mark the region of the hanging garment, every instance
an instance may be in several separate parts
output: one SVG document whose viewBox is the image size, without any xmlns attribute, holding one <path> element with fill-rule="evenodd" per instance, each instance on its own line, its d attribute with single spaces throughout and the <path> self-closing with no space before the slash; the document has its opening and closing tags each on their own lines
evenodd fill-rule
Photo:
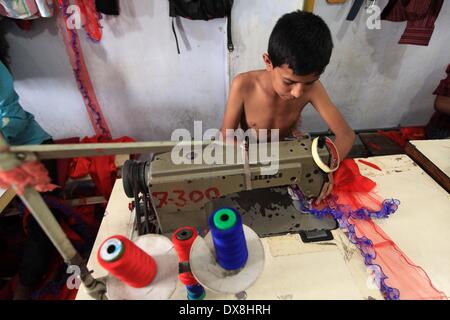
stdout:
<svg viewBox="0 0 450 320">
<path fill-rule="evenodd" d="M 407 26 L 398 44 L 410 44 L 427 46 L 429 43 L 433 33 L 435 23 L 443 4 L 443 0 L 411 0 L 407 1 L 403 0 L 390 0 L 390 1 L 381 14 L 381 19 L 389 21 L 398 22 L 407 21 Z"/>
<path fill-rule="evenodd" d="M 102 32 L 101 27 L 99 22 L 101 17 L 100 13 L 98 13 L 96 9 L 94 0 L 76 0 L 76 4 L 78 5 L 80 9 L 83 26 L 87 34 L 90 39 L 96 42 L 100 41 L 102 37 Z"/>
<path fill-rule="evenodd" d="M 21 1 L 15 0 L 0 0 L 0 14 L 11 18 L 18 19 L 34 19 L 39 17 L 39 11 L 36 4 L 35 0 L 25 0 Z"/>
<path fill-rule="evenodd" d="M 96 134 L 111 137 L 111 133 L 96 96 L 84 58 L 77 30 L 68 28 L 67 22 L 70 17 L 67 11 L 68 6 L 70 2 L 67 0 L 58 0 L 58 7 L 59 11 L 57 20 L 59 30 L 63 38 L 66 49 L 74 74 L 79 90 L 82 96 L 90 119 Z"/>
<path fill-rule="evenodd" d="M 2 15 L 10 18 L 26 20 L 31 19 L 35 19 L 41 17 L 49 17 L 53 16 L 53 0 L 0 0 L 0 15 Z"/>
<path fill-rule="evenodd" d="M 232 41 L 231 24 L 231 11 L 233 6 L 234 0 L 199 0 L 195 1 L 175 0 L 169 0 L 169 16 L 172 17 L 172 30 L 175 38 L 178 54 L 180 54 L 180 50 L 174 24 L 174 19 L 180 17 L 192 20 L 202 20 L 207 21 L 218 18 L 227 18 L 227 46 L 229 53 L 235 49 Z"/>
<path fill-rule="evenodd" d="M 97 11 L 98 11 L 106 15 L 119 15 L 120 11 L 119 2 L 118 0 L 95 0 L 96 7 Z"/>
</svg>

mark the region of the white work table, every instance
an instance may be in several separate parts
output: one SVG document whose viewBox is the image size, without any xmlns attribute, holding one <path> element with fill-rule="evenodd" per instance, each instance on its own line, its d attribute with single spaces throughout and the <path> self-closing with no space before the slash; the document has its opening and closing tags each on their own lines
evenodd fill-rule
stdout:
<svg viewBox="0 0 450 320">
<path fill-rule="evenodd" d="M 436 288 L 450 297 L 450 231 L 450 195 L 406 155 L 372 157 L 367 160 L 379 166 L 383 170 L 379 171 L 357 161 L 362 174 L 374 180 L 377 184 L 380 195 L 386 198 L 395 198 L 401 201 L 398 211 L 386 220 L 373 220 L 381 227 L 410 259 L 425 270 Z M 298 234 L 262 238 L 265 254 L 265 265 L 263 273 L 253 286 L 246 290 L 246 299 L 383 299 L 379 291 L 371 281 L 361 255 L 356 247 L 352 244 L 341 230 L 332 230 L 334 240 L 308 244 L 303 243 Z M 94 271 L 93 277 L 104 277 L 108 273 L 99 266 L 96 257 L 97 251 L 102 241 L 110 236 L 118 234 L 129 236 L 132 221 L 128 208 L 129 200 L 124 193 L 121 180 L 117 180 L 88 263 L 88 268 Z M 171 299 L 186 299 L 186 290 L 179 281 L 177 288 Z M 233 295 L 224 295 L 206 291 L 206 299 L 238 299 Z M 90 299 L 81 286 L 76 299 Z"/>
<path fill-rule="evenodd" d="M 450 139 L 441 139 L 439 140 L 418 140 L 410 141 L 410 143 L 416 147 L 418 151 L 422 153 L 426 157 L 443 172 L 450 178 Z"/>
</svg>

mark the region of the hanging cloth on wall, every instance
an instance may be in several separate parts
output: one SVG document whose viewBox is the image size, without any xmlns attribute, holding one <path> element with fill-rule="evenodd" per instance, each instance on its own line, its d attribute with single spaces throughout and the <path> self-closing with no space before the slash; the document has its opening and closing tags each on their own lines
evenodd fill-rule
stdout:
<svg viewBox="0 0 450 320">
<path fill-rule="evenodd" d="M 371 218 L 387 218 L 396 211 L 400 202 L 394 199 L 383 200 L 375 191 L 376 183 L 361 174 L 357 165 L 353 159 L 346 159 L 341 162 L 339 169 L 333 175 L 335 187 L 330 195 L 322 204 L 308 207 L 300 200 L 301 209 L 320 218 L 331 214 L 339 223 L 340 227 L 348 232 L 349 239 L 360 251 L 364 259 L 365 265 L 372 271 L 377 285 L 385 298 L 394 300 L 403 299 L 447 299 L 446 295 L 434 287 L 425 271 L 420 267 L 414 264 L 384 232 L 373 222 Z M 301 193 L 297 187 L 296 192 L 299 199 L 304 199 Z"/>
<path fill-rule="evenodd" d="M 99 21 L 101 19 L 101 15 L 96 9 L 94 0 L 76 0 L 76 5 L 78 5 L 80 9 L 83 26 L 89 38 L 95 42 L 101 41 L 102 36 L 102 32 L 101 27 Z"/>
<path fill-rule="evenodd" d="M 58 0 L 59 11 L 58 18 L 58 27 L 64 41 L 69 58 L 79 90 L 82 95 L 87 111 L 96 135 L 102 135 L 111 138 L 111 134 L 109 128 L 98 101 L 85 63 L 79 37 L 77 31 L 74 29 L 69 29 L 68 24 L 69 15 L 67 12 L 67 8 L 69 5 L 69 0 Z"/>
<path fill-rule="evenodd" d="M 0 0 L 0 15 L 15 19 L 27 20 L 42 17 L 48 18 L 53 16 L 54 9 L 53 8 L 53 0 L 4 0 Z"/>
<path fill-rule="evenodd" d="M 407 44 L 428 46 L 434 30 L 434 26 L 443 4 L 443 0 L 411 0 L 407 1 L 397 0 L 390 0 L 388 4 L 384 9 L 381 15 L 382 20 L 397 22 L 407 21 L 407 26 L 398 44 Z"/>
<path fill-rule="evenodd" d="M 95 0 L 96 7 L 97 11 L 107 15 L 119 15 L 120 11 L 119 2 L 118 0 Z"/>
<path fill-rule="evenodd" d="M 169 16 L 173 18 L 177 17 L 181 17 L 193 20 L 204 20 L 206 21 L 217 18 L 227 18 L 227 47 L 229 52 L 231 52 L 235 49 L 232 41 L 231 24 L 231 12 L 234 0 L 193 0 L 189 1 L 183 0 L 169 0 Z M 179 46 L 174 24 L 174 20 L 172 18 L 172 28 L 176 42 L 178 54 L 180 54 Z"/>
<path fill-rule="evenodd" d="M 0 0 L 0 14 L 4 16 L 16 19 L 34 19 L 40 17 L 38 8 L 34 0 L 23 0 L 19 1 L 15 0 L 16 1 L 8 0 Z"/>
</svg>

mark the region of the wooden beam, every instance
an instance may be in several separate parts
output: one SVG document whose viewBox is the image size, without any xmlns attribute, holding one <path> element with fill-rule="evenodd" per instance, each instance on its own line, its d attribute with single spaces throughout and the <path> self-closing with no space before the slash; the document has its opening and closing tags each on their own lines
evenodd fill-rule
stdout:
<svg viewBox="0 0 450 320">
<path fill-rule="evenodd" d="M 431 161 L 425 156 L 412 144 L 408 142 L 405 148 L 406 154 L 409 156 L 425 171 L 440 185 L 448 192 L 450 193 L 450 178 Z"/>
</svg>

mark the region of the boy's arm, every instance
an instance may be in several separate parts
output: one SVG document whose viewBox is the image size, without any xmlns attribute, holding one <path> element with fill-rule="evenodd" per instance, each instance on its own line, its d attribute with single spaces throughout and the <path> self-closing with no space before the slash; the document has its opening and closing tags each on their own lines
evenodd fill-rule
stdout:
<svg viewBox="0 0 450 320">
<path fill-rule="evenodd" d="M 243 96 L 243 80 L 241 75 L 237 75 L 233 80 L 230 90 L 228 100 L 224 117 L 221 129 L 221 135 L 226 142 L 226 129 L 237 129 L 239 126 L 242 114 L 244 101 Z"/>
<path fill-rule="evenodd" d="M 450 115 L 450 97 L 443 96 L 437 95 L 439 96 L 436 96 L 434 107 L 435 105 L 435 110 L 445 114 Z"/>
<path fill-rule="evenodd" d="M 334 142 L 338 150 L 341 162 L 347 155 L 353 146 L 355 139 L 355 134 L 354 132 L 347 123 L 340 112 L 331 100 L 321 82 L 317 81 L 311 91 L 310 101 L 334 134 L 336 138 Z"/>
</svg>

